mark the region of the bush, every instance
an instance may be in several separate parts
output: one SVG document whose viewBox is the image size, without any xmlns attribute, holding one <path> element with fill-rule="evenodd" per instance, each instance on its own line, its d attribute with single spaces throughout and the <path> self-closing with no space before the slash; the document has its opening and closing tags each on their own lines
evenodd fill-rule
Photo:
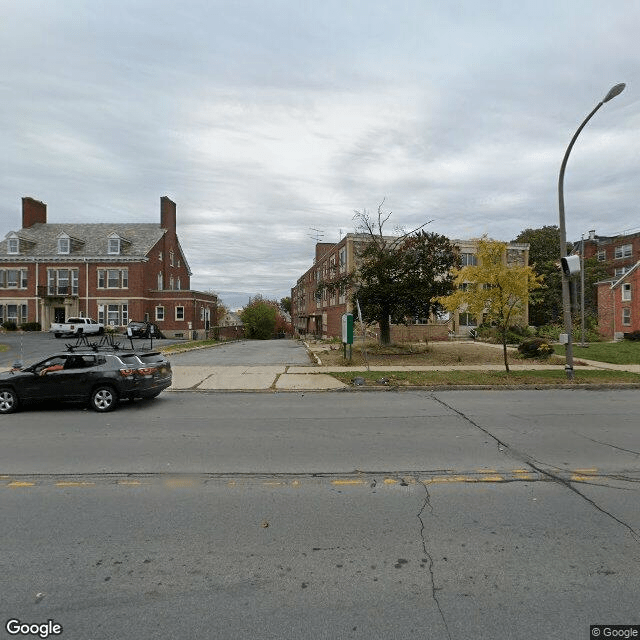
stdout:
<svg viewBox="0 0 640 640">
<path fill-rule="evenodd" d="M 29 323 L 24 323 L 20 325 L 20 329 L 23 331 L 41 331 L 41 324 L 38 322 L 27 322 Z"/>
<path fill-rule="evenodd" d="M 5 330 L 10 331 L 16 331 L 17 329 L 17 325 L 15 321 L 6 321 L 2 323 L 2 326 Z"/>
<path fill-rule="evenodd" d="M 484 341 L 492 343 L 502 344 L 502 333 L 498 327 L 485 324 L 478 326 L 476 331 L 477 337 Z M 524 327 L 517 325 L 512 325 L 507 329 L 506 338 L 507 344 L 519 344 L 523 339 L 531 336 L 532 334 L 528 327 Z"/>
<path fill-rule="evenodd" d="M 546 358 L 550 356 L 554 353 L 554 347 L 546 339 L 537 337 L 539 338 L 530 338 L 523 341 L 518 347 L 518 351 L 526 358 Z"/>
<path fill-rule="evenodd" d="M 626 333 L 624 333 L 624 339 L 632 341 L 640 341 L 640 330 L 637 330 L 632 332 Z"/>
</svg>

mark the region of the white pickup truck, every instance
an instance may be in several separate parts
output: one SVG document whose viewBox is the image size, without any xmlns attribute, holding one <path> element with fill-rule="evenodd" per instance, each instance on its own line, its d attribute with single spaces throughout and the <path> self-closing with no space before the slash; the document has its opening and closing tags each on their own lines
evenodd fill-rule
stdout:
<svg viewBox="0 0 640 640">
<path fill-rule="evenodd" d="M 52 323 L 49 332 L 54 334 L 57 339 L 63 336 L 78 336 L 82 334 L 96 334 L 100 335 L 104 333 L 104 325 L 90 318 L 80 317 L 69 318 L 63 323 Z"/>
</svg>

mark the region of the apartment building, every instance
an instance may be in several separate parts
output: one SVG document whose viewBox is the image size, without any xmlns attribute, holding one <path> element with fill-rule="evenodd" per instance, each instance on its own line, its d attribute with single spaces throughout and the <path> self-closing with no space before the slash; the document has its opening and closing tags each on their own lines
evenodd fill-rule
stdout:
<svg viewBox="0 0 640 640">
<path fill-rule="evenodd" d="M 11 321 L 18 325 L 37 321 L 45 331 L 51 324 L 75 316 L 93 317 L 108 326 L 123 327 L 131 320 L 148 320 L 156 323 L 165 335 L 173 337 L 186 337 L 196 332 L 203 332 L 216 323 L 217 295 L 190 290 L 191 271 L 176 232 L 176 204 L 165 196 L 161 198 L 159 223 L 50 223 L 47 219 L 47 205 L 30 197 L 22 198 L 22 227 L 16 231 L 10 231 L 0 243 L 0 323 Z"/>
<path fill-rule="evenodd" d="M 324 287 L 318 294 L 319 283 L 338 279 L 357 270 L 358 255 L 369 240 L 368 234 L 347 234 L 337 243 L 316 243 L 314 263 L 297 281 L 291 291 L 293 328 L 296 332 L 302 334 L 311 334 L 324 337 L 341 336 L 341 320 L 344 313 L 356 313 L 351 302 L 351 292 L 345 287 L 332 290 Z M 422 319 L 408 325 L 391 325 L 392 340 L 411 340 L 446 338 L 450 332 L 456 335 L 468 335 L 469 330 L 478 325 L 478 320 L 466 312 L 458 312 L 438 318 Z M 508 243 L 503 260 L 508 264 L 528 266 L 529 244 Z M 477 240 L 453 240 L 460 254 L 462 266 L 477 264 Z M 528 324 L 528 305 L 525 305 L 524 317 L 520 320 Z"/>
</svg>

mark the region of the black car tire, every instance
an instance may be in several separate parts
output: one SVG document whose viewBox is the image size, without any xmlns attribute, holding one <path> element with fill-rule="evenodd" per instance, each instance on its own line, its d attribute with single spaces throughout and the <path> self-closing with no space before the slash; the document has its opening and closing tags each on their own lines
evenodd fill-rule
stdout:
<svg viewBox="0 0 640 640">
<path fill-rule="evenodd" d="M 12 413 L 16 411 L 18 407 L 18 398 L 14 390 L 10 388 L 0 388 L 0 414 L 7 414 Z"/>
<path fill-rule="evenodd" d="M 103 385 L 95 388 L 91 394 L 90 407 L 97 412 L 107 412 L 114 409 L 118 402 L 118 397 L 114 388 L 108 385 Z"/>
<path fill-rule="evenodd" d="M 57 340 L 58 339 L 61 337 L 61 333 L 57 332 L 55 334 L 54 332 L 54 336 Z"/>
<path fill-rule="evenodd" d="M 98 335 L 103 335 L 105 330 L 104 331 L 104 327 L 100 327 L 98 330 Z"/>
</svg>

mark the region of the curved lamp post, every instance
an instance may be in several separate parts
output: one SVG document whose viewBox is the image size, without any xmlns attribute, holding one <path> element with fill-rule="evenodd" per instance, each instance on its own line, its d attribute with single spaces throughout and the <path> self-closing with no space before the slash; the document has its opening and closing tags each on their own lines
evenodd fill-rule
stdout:
<svg viewBox="0 0 640 640">
<path fill-rule="evenodd" d="M 621 93 L 625 87 L 625 83 L 620 83 L 611 88 L 607 94 L 586 117 L 573 136 L 565 153 L 560 170 L 558 185 L 559 205 L 560 251 L 561 258 L 566 258 L 567 250 L 563 185 L 566 165 L 571 151 L 577 138 L 587 123 L 603 104 L 609 101 Z M 562 289 L 563 311 L 565 330 L 567 334 L 565 371 L 569 380 L 574 380 L 573 359 L 572 329 L 570 290 L 570 276 L 563 271 L 562 278 Z"/>
</svg>

